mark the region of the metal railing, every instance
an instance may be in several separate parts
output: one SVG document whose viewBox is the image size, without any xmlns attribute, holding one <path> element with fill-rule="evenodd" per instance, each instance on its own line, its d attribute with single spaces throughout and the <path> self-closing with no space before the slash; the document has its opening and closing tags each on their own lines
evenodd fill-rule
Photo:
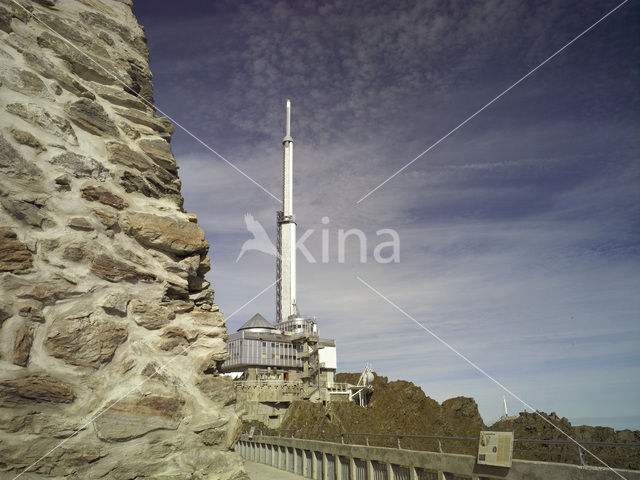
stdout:
<svg viewBox="0 0 640 480">
<path fill-rule="evenodd" d="M 263 379 L 259 380 L 234 380 L 233 383 L 238 386 L 293 386 L 297 387 L 302 385 L 302 381 L 298 380 L 290 381 L 285 380 L 267 379 Z"/>
<path fill-rule="evenodd" d="M 330 386 L 326 387 L 331 391 L 341 391 L 348 392 L 352 386 L 351 384 L 347 383 L 343 383 L 337 382 L 339 383 L 334 383 Z"/>
<path fill-rule="evenodd" d="M 402 448 L 402 442 L 412 438 L 422 438 L 426 436 L 371 434 L 352 434 L 360 436 L 371 443 L 384 437 L 393 437 L 400 448 L 392 448 L 315 440 L 258 435 L 254 436 L 243 435 L 236 446 L 236 451 L 248 460 L 265 464 L 309 478 L 320 480 L 483 480 L 491 479 L 514 480 L 530 479 L 563 480 L 570 478 L 596 480 L 610 480 L 619 477 L 629 480 L 640 480 L 640 471 L 624 470 L 612 471 L 606 468 L 550 462 L 514 459 L 509 468 L 476 464 L 476 456 L 456 453 L 409 450 Z M 425 437 L 430 440 L 438 440 L 442 450 L 449 449 L 442 443 L 454 441 L 478 440 L 464 437 Z M 531 441 L 535 444 L 542 441 Z M 595 444 L 604 442 L 589 442 Z"/>
<path fill-rule="evenodd" d="M 569 463 L 585 466 L 601 466 L 602 464 L 586 452 L 585 448 L 610 465 L 620 468 L 640 469 L 640 443 L 627 443 L 584 441 L 579 444 L 568 440 L 562 440 L 514 439 L 513 458 L 542 461 Z M 386 434 L 347 432 L 342 432 L 335 434 L 326 433 L 319 435 L 319 440 L 334 442 L 343 444 L 373 446 L 422 451 L 432 451 L 442 453 L 454 453 L 476 455 L 479 438 L 473 437 L 435 436 L 400 434 Z M 279 437 L 290 438 L 296 438 L 296 430 L 284 430 L 279 430 Z"/>
</svg>

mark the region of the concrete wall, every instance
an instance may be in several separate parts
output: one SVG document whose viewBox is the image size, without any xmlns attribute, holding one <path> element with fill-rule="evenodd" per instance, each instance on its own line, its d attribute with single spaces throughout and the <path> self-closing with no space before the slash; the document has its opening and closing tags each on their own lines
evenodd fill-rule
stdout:
<svg viewBox="0 0 640 480">
<path fill-rule="evenodd" d="M 474 456 L 342 444 L 309 440 L 260 436 L 249 439 L 245 435 L 236 446 L 236 451 L 248 459 L 300 474 L 306 477 L 321 480 L 454 480 L 462 479 L 483 480 L 503 479 L 510 480 L 611 480 L 623 478 L 627 480 L 640 480 L 640 471 L 617 470 L 538 461 L 514 460 L 511 468 L 492 467 L 477 465 Z"/>
<path fill-rule="evenodd" d="M 242 402 L 238 404 L 244 409 L 244 413 L 242 415 L 243 420 L 247 422 L 255 421 L 259 421 L 269 428 L 274 430 L 279 429 L 287 410 L 289 403 L 270 403 L 248 402 Z"/>
</svg>

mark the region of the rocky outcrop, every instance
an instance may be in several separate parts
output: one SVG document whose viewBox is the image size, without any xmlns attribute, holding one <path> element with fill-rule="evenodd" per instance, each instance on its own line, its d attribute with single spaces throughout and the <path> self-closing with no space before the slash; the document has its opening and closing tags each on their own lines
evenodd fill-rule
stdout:
<svg viewBox="0 0 640 480">
<path fill-rule="evenodd" d="M 543 412 L 530 413 L 522 412 L 516 417 L 503 418 L 489 427 L 485 425 L 479 413 L 477 404 L 473 398 L 457 397 L 446 400 L 441 404 L 426 395 L 421 388 L 410 382 L 399 380 L 389 382 L 386 377 L 376 375 L 373 384 L 374 389 L 366 409 L 350 402 L 336 402 L 327 406 L 303 401 L 293 402 L 287 410 L 281 428 L 295 430 L 295 437 L 335 441 L 343 432 L 401 435 L 440 436 L 443 452 L 477 455 L 477 442 L 459 441 L 448 437 L 478 438 L 480 430 L 507 431 L 514 432 L 515 439 L 556 440 L 562 443 L 554 444 L 526 443 L 518 443 L 513 458 L 577 464 L 578 460 L 578 451 L 575 444 L 569 441 L 562 431 L 579 442 L 640 443 L 640 431 L 616 430 L 607 427 L 573 426 L 569 420 L 554 413 L 547 414 Z M 633 455 L 633 447 L 629 448 L 587 444 L 588 450 L 606 461 L 612 467 L 638 470 L 640 463 Z M 438 443 L 432 440 L 405 437 L 401 440 L 403 448 L 419 450 L 439 451 Z M 378 446 L 395 447 L 397 439 L 392 437 L 378 438 L 371 436 L 368 443 Z M 336 376 L 337 381 L 355 384 L 359 380 L 360 373 L 341 373 Z M 245 428 L 252 426 L 267 434 L 278 434 L 257 421 L 246 422 Z M 588 465 L 600 466 L 598 461 L 583 451 L 584 460 Z M 345 440 L 354 443 L 365 442 L 361 435 L 345 436 Z"/>
<path fill-rule="evenodd" d="M 634 431 L 627 429 L 617 431 L 609 427 L 580 425 L 574 427 L 566 417 L 559 417 L 554 411 L 548 414 L 543 412 L 531 413 L 521 411 L 517 417 L 503 418 L 489 427 L 489 430 L 502 431 L 513 431 L 515 438 L 539 440 L 546 439 L 551 439 L 563 442 L 567 440 L 563 432 L 579 442 L 629 443 L 636 444 L 640 443 L 640 431 Z M 575 463 L 578 455 L 576 446 L 572 443 L 554 445 L 549 449 L 552 453 L 541 451 L 538 444 L 524 444 L 519 445 L 518 457 L 523 459 Z M 589 451 L 605 461 L 611 467 L 639 470 L 640 466 L 640 461 L 633 456 L 634 449 L 616 448 L 610 446 L 586 445 Z M 589 465 L 600 466 L 599 461 L 587 453 L 583 453 L 585 462 Z M 558 427 L 562 432 L 553 427 L 552 424 Z"/>
<path fill-rule="evenodd" d="M 130 205 L 121 197 L 113 193 L 109 190 L 103 187 L 97 186 L 87 186 L 82 189 L 82 197 L 90 201 L 97 201 L 103 204 L 114 208 L 118 210 L 122 210 Z"/>
<path fill-rule="evenodd" d="M 282 429 L 295 429 L 297 437 L 321 439 L 329 435 L 345 432 L 358 432 L 396 434 L 435 435 L 469 437 L 476 436 L 485 426 L 474 399 L 466 397 L 458 397 L 447 400 L 441 404 L 426 395 L 420 387 L 404 380 L 388 381 L 387 377 L 375 375 L 372 394 L 365 409 L 352 402 L 336 402 L 328 407 L 307 402 L 293 402 L 289 408 L 282 422 Z M 336 376 L 336 381 L 357 384 L 360 374 L 341 373 Z"/>
<path fill-rule="evenodd" d="M 233 389 L 228 379 L 219 377 L 218 367 L 226 357 L 226 320 L 214 302 L 214 293 L 204 275 L 210 270 L 209 247 L 195 215 L 184 212 L 178 168 L 170 143 L 173 125 L 153 112 L 153 90 L 143 29 L 136 23 L 129 0 L 42 0 L 17 3 L 0 0 L 0 480 L 15 477 L 27 469 L 24 478 L 195 479 L 243 479 L 240 457 L 231 451 L 240 431 Z"/>
</svg>

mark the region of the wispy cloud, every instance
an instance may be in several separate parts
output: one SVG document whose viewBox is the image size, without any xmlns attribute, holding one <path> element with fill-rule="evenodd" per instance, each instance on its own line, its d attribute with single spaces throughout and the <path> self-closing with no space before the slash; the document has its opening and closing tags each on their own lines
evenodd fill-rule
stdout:
<svg viewBox="0 0 640 480">
<path fill-rule="evenodd" d="M 306 246 L 320 258 L 322 228 L 328 231 L 335 260 L 337 229 L 359 228 L 367 233 L 370 261 L 379 228 L 396 228 L 402 241 L 400 264 L 360 264 L 355 243 L 349 245 L 346 264 L 299 262 L 299 304 L 304 314 L 317 315 L 323 335 L 337 338 L 341 370 L 357 370 L 368 360 L 379 373 L 416 382 L 438 401 L 460 393 L 477 397 L 485 420 L 498 418 L 502 394 L 365 291 L 354 276 L 372 279 L 393 299 L 536 406 L 565 416 L 602 417 L 609 410 L 632 416 L 640 399 L 639 254 L 640 216 L 638 123 L 637 16 L 639 5 L 629 5 L 465 128 L 407 170 L 382 193 L 353 209 L 358 198 L 615 5 L 609 0 L 588 3 L 503 1 L 463 2 L 354 2 L 335 0 L 327 2 L 195 2 L 201 10 L 180 8 L 171 1 L 147 12 L 141 3 L 135 9 L 147 28 L 158 103 L 270 191 L 280 194 L 284 99 L 292 97 L 295 164 L 295 207 L 299 230 L 315 229 Z M 179 162 L 187 210 L 197 213 L 212 246 L 214 263 L 210 278 L 223 311 L 233 311 L 246 295 L 275 279 L 274 258 L 252 251 L 235 264 L 240 247 L 248 237 L 242 216 L 250 211 L 275 239 L 275 212 L 280 206 L 223 164 L 177 133 L 171 142 Z M 274 318 L 275 298 L 259 298 L 251 309 Z M 239 313 L 228 325 L 232 331 L 246 319 Z"/>
</svg>

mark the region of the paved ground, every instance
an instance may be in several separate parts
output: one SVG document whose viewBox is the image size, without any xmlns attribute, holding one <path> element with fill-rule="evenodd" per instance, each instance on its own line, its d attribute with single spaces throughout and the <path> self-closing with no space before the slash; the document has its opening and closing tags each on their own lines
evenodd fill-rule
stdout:
<svg viewBox="0 0 640 480">
<path fill-rule="evenodd" d="M 245 461 L 245 468 L 252 480 L 299 480 L 305 477 L 300 476 L 269 466 L 249 461 Z"/>
</svg>

